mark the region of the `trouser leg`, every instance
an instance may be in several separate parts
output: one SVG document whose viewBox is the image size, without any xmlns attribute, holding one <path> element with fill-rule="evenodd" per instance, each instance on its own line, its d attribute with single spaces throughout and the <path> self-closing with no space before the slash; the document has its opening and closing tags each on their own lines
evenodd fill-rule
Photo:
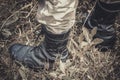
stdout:
<svg viewBox="0 0 120 80">
<path fill-rule="evenodd" d="M 76 9 L 78 4 L 78 0 L 46 0 L 44 6 L 38 8 L 37 15 L 36 17 L 39 23 L 44 24 L 47 30 L 55 34 L 59 34 L 67 32 L 74 24 L 75 23 L 75 19 Z"/>
</svg>

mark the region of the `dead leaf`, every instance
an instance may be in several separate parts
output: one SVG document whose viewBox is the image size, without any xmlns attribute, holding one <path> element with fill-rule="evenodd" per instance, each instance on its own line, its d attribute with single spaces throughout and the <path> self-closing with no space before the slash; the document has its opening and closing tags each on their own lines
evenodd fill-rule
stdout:
<svg viewBox="0 0 120 80">
<path fill-rule="evenodd" d="M 80 44 L 84 39 L 84 37 L 83 33 L 81 33 L 79 39 Z"/>
<path fill-rule="evenodd" d="M 87 75 L 87 76 L 89 79 L 90 80 L 94 80 L 91 76 Z"/>
<path fill-rule="evenodd" d="M 7 38 L 13 34 L 8 30 L 10 29 L 2 29 L 2 31 L 1 32 L 3 36 Z"/>
<path fill-rule="evenodd" d="M 63 77 L 67 75 L 65 74 L 61 74 L 57 77 L 61 80 L 63 80 Z"/>
<path fill-rule="evenodd" d="M 91 31 L 91 36 L 93 37 L 97 32 L 97 27 L 94 27 Z"/>
<path fill-rule="evenodd" d="M 26 73 L 25 74 L 25 69 L 22 65 L 21 68 L 18 70 L 22 78 L 22 80 L 27 80 Z"/>
<path fill-rule="evenodd" d="M 89 44 L 91 42 L 90 33 L 88 29 L 84 27 L 81 29 L 83 30 L 83 34 L 85 37 L 85 38 Z"/>
<path fill-rule="evenodd" d="M 80 45 L 81 48 L 83 48 L 89 44 L 88 42 L 82 41 Z"/>
<path fill-rule="evenodd" d="M 103 42 L 103 39 L 97 38 L 92 41 L 92 45 L 95 45 Z"/>
<path fill-rule="evenodd" d="M 65 63 L 60 60 L 60 66 L 59 67 L 61 71 L 65 74 L 66 67 Z"/>
<path fill-rule="evenodd" d="M 71 79 L 69 76 L 64 76 L 62 77 L 62 80 L 73 80 L 73 79 Z M 74 79 L 75 80 L 75 79 Z"/>
<path fill-rule="evenodd" d="M 71 66 L 72 64 L 72 62 L 68 59 L 67 61 L 66 59 L 66 64 L 65 64 L 67 68 Z"/>
<path fill-rule="evenodd" d="M 51 72 L 48 74 L 52 77 L 57 78 L 57 74 L 59 73 L 56 72 Z"/>
<path fill-rule="evenodd" d="M 75 48 L 79 49 L 79 47 L 77 43 L 72 39 L 71 40 L 71 41 L 75 47 Z"/>
</svg>

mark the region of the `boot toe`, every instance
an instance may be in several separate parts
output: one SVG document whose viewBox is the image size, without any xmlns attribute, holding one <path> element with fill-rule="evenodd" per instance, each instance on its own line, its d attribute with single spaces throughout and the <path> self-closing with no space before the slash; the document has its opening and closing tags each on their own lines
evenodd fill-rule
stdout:
<svg viewBox="0 0 120 80">
<path fill-rule="evenodd" d="M 21 44 L 12 44 L 14 45 L 10 46 L 9 51 L 11 57 L 19 60 L 18 57 L 20 58 L 22 54 L 19 54 L 19 50 L 22 48 Z"/>
</svg>

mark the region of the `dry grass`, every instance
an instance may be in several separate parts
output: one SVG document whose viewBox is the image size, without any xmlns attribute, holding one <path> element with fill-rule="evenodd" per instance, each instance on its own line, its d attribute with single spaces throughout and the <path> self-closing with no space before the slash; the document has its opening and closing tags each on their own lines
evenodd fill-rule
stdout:
<svg viewBox="0 0 120 80">
<path fill-rule="evenodd" d="M 0 11 L 1 9 L 0 16 L 1 21 L 0 26 L 0 54 L 0 80 L 47 80 L 45 79 L 52 80 L 120 80 L 120 54 L 119 56 L 120 50 L 119 52 L 120 44 L 120 38 L 119 34 L 120 34 L 119 24 L 120 20 L 120 16 L 117 17 L 117 20 L 115 25 L 116 27 L 118 39 L 115 46 L 114 50 L 103 53 L 99 52 L 94 48 L 95 44 L 101 41 L 102 40 L 98 39 L 92 40 L 92 37 L 89 36 L 93 35 L 92 36 L 96 33 L 96 29 L 95 29 L 90 32 L 88 32 L 86 28 L 82 29 L 83 24 L 82 24 L 86 17 L 84 16 L 86 16 L 85 12 L 90 12 L 94 6 L 94 2 L 90 2 L 90 0 L 80 0 L 81 2 L 78 7 L 77 11 L 76 20 L 76 24 L 73 28 L 70 37 L 68 48 L 70 52 L 70 57 L 67 61 L 67 63 L 63 63 L 59 60 L 56 60 L 56 62 L 54 66 L 54 69 L 50 71 L 45 70 L 39 71 L 36 72 L 30 69 L 26 68 L 22 66 L 17 66 L 14 61 L 11 60 L 9 55 L 8 52 L 8 47 L 12 44 L 17 42 L 28 45 L 37 45 L 42 41 L 43 37 L 40 32 L 41 30 L 40 24 L 36 22 L 35 17 L 37 7 L 37 3 L 35 0 L 29 1 L 31 0 L 14 0 L 8 1 L 10 0 L 6 0 L 4 1 L 0 1 Z M 86 39 L 86 41 L 83 40 Z"/>
</svg>

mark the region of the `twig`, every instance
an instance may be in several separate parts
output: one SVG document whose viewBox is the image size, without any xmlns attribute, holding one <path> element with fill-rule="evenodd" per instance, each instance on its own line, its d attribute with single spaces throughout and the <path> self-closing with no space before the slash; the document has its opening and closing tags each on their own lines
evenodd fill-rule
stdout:
<svg viewBox="0 0 120 80">
<path fill-rule="evenodd" d="M 33 5 L 33 7 L 26 17 L 27 19 L 29 17 L 31 13 L 37 5 L 37 4 L 36 2 L 34 7 Z"/>
<path fill-rule="evenodd" d="M 82 29 L 85 25 L 85 24 L 87 21 L 90 15 L 94 9 L 96 5 L 97 1 L 96 1 L 94 6 L 93 6 L 91 10 L 87 16 L 82 26 Z"/>
</svg>

